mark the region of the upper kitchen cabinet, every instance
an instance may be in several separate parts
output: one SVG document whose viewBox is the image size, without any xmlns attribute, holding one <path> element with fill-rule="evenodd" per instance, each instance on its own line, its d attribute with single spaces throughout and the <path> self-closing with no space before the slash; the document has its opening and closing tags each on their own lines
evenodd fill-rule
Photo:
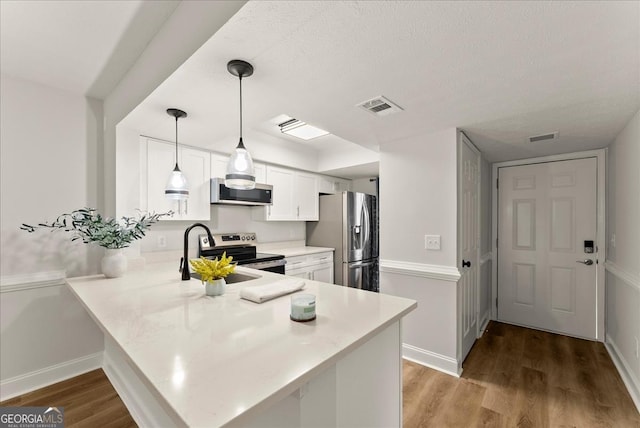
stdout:
<svg viewBox="0 0 640 428">
<path fill-rule="evenodd" d="M 211 159 L 209 152 L 186 147 L 178 147 L 178 163 L 187 180 L 189 187 L 189 198 L 185 201 L 177 201 L 166 199 L 164 192 L 168 178 L 176 163 L 175 154 L 175 145 L 147 138 L 141 139 L 142 151 L 146 156 L 141 156 L 141 161 L 145 163 L 141 169 L 142 197 L 147 200 L 142 202 L 143 207 L 146 203 L 146 209 L 151 212 L 166 212 L 170 210 L 174 210 L 174 216 L 166 220 L 210 220 L 210 193 Z"/>
<path fill-rule="evenodd" d="M 266 183 L 273 185 L 273 205 L 266 207 L 258 207 L 254 209 L 254 218 L 261 220 L 274 221 L 317 221 L 319 217 L 318 182 L 318 177 L 314 174 L 266 165 Z"/>
<path fill-rule="evenodd" d="M 211 178 L 224 178 L 226 174 L 229 155 L 224 155 L 215 153 L 211 153 Z M 254 161 L 254 166 L 256 183 L 266 183 L 266 165 Z"/>
<path fill-rule="evenodd" d="M 351 180 L 342 179 L 328 176 L 319 176 L 319 192 L 323 194 L 334 194 L 343 192 L 351 190 Z"/>
</svg>

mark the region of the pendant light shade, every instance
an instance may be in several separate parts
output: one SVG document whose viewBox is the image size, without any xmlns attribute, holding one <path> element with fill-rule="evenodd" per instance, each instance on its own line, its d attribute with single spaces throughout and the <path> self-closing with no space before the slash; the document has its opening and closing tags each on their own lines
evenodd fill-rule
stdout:
<svg viewBox="0 0 640 428">
<path fill-rule="evenodd" d="M 175 156 L 176 162 L 175 166 L 170 176 L 165 189 L 165 195 L 168 199 L 175 200 L 184 200 L 188 199 L 189 195 L 188 183 L 184 175 L 178 165 L 178 119 L 186 117 L 187 113 L 181 110 L 173 108 L 167 109 L 167 113 L 171 116 L 175 118 L 176 134 L 176 141 L 175 146 L 176 152 Z"/>
<path fill-rule="evenodd" d="M 240 60 L 232 60 L 227 64 L 227 68 L 230 73 L 239 78 L 240 98 L 240 133 L 239 142 L 236 148 L 230 157 L 227 168 L 227 173 L 225 177 L 225 185 L 229 188 L 247 190 L 255 188 L 255 175 L 253 161 L 251 156 L 244 146 L 242 135 L 242 78 L 253 75 L 253 66 L 247 62 Z"/>
</svg>

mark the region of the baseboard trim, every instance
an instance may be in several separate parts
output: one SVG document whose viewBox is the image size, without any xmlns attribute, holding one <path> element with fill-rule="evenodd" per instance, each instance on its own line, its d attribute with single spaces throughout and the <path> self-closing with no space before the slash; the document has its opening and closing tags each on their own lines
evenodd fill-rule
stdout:
<svg viewBox="0 0 640 428">
<path fill-rule="evenodd" d="M 442 372 L 459 378 L 462 373 L 462 369 L 455 358 L 448 357 L 443 355 L 419 348 L 406 344 L 402 344 L 402 354 L 403 358 L 416 363 Z"/>
<path fill-rule="evenodd" d="M 15 397 L 85 373 L 102 367 L 103 359 L 103 353 L 99 352 L 51 366 L 18 376 L 4 380 L 0 384 L 0 401 L 4 401 Z"/>
<path fill-rule="evenodd" d="M 40 288 L 63 285 L 65 285 L 66 271 L 62 270 L 57 271 L 41 272 L 28 274 L 4 276 L 0 277 L 0 293 L 2 293 Z"/>
<path fill-rule="evenodd" d="M 461 276 L 457 268 L 454 266 L 432 265 L 419 263 L 382 259 L 384 260 L 380 260 L 380 271 L 383 272 L 422 277 L 447 281 L 457 282 Z"/>
<path fill-rule="evenodd" d="M 627 271 L 615 263 L 611 261 L 606 261 L 604 265 L 605 266 L 605 270 L 609 272 L 613 275 L 617 277 L 630 286 L 640 291 L 640 277 L 631 272 Z"/>
<path fill-rule="evenodd" d="M 640 412 L 640 383 L 619 350 L 614 341 L 607 337 L 605 344 L 605 346 L 625 385 L 638 411 Z"/>
</svg>

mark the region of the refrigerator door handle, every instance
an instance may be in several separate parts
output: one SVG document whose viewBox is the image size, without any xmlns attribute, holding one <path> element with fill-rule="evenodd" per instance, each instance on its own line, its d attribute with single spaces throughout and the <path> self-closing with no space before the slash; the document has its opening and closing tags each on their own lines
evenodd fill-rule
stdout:
<svg viewBox="0 0 640 428">
<path fill-rule="evenodd" d="M 376 262 L 374 261 L 361 261 L 359 262 L 350 262 L 348 263 L 348 267 L 351 268 L 364 267 L 373 265 Z"/>
</svg>

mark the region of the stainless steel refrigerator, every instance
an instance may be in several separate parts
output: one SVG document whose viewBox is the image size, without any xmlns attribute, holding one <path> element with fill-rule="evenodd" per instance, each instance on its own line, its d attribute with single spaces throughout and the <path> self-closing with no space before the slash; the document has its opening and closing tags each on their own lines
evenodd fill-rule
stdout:
<svg viewBox="0 0 640 428">
<path fill-rule="evenodd" d="M 335 284 L 379 292 L 378 257 L 379 253 L 378 236 L 378 218 L 377 201 L 375 196 L 356 192 L 344 192 L 337 194 L 320 196 L 319 215 L 319 222 L 307 222 L 307 245 L 335 248 L 334 263 Z"/>
</svg>

